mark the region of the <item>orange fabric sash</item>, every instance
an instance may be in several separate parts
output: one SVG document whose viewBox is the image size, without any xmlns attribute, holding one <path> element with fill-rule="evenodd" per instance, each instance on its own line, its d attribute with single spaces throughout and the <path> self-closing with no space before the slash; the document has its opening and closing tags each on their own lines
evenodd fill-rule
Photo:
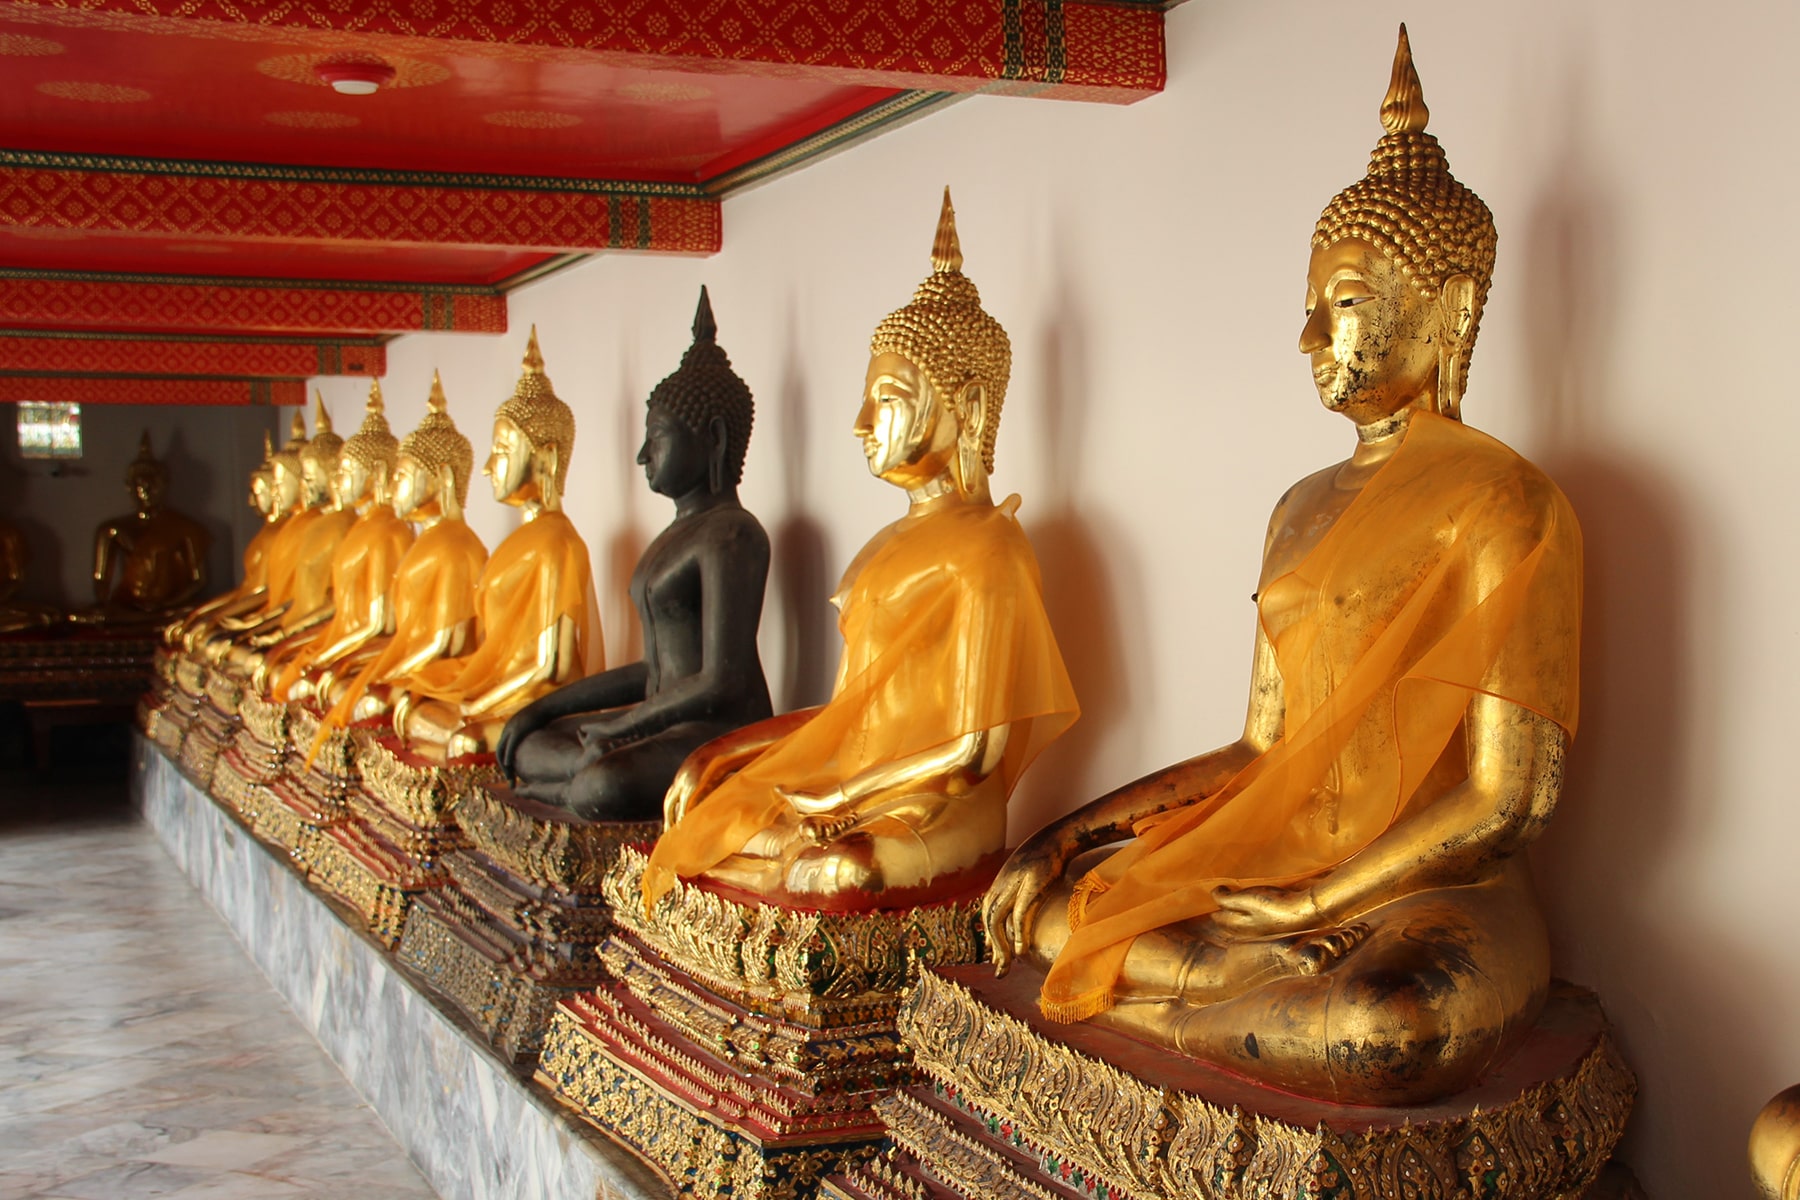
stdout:
<svg viewBox="0 0 1800 1200">
<path fill-rule="evenodd" d="M 1015 514 L 1017 496 L 1000 506 L 964 504 L 899 521 L 882 532 L 845 579 L 839 626 L 846 646 L 834 696 L 810 721 L 763 752 L 696 805 L 656 843 L 645 874 L 644 895 L 651 904 L 679 878 L 696 876 L 741 850 L 753 835 L 774 825 L 787 807 L 776 786 L 816 791 L 836 786 L 872 767 L 929 751 L 973 732 L 1012 726 L 999 771 L 1008 793 L 1031 761 L 1075 720 L 1079 708 L 1044 608 L 1038 564 Z"/>
<path fill-rule="evenodd" d="M 385 505 L 372 505 L 368 512 L 358 517 L 345 535 L 332 561 L 330 590 L 334 609 L 331 619 L 307 641 L 280 656 L 288 661 L 270 692 L 276 699 L 286 701 L 293 683 L 314 663 L 317 654 L 364 627 L 374 599 L 392 586 L 398 564 L 414 541 L 413 528 Z"/>
<path fill-rule="evenodd" d="M 294 564 L 290 589 L 291 602 L 281 620 L 282 629 L 291 629 L 329 603 L 332 597 L 333 567 L 338 550 L 356 519 L 354 510 L 325 510 L 305 529 Z"/>
<path fill-rule="evenodd" d="M 474 699 L 528 667 L 536 655 L 538 638 L 565 616 L 574 621 L 576 632 L 574 654 L 577 664 L 587 664 L 599 648 L 599 628 L 596 619 L 588 549 L 570 520 L 561 512 L 544 512 L 512 533 L 495 549 L 481 576 L 476 595 L 478 647 L 470 654 L 427 664 L 402 683 L 408 690 L 455 704 Z M 506 708 L 510 713 L 569 680 L 546 681 L 519 694 Z"/>
<path fill-rule="evenodd" d="M 266 578 L 267 588 L 262 606 L 254 616 L 266 616 L 276 611 L 290 600 L 295 576 L 308 530 L 323 514 L 322 510 L 312 507 L 280 519 L 269 543 L 266 564 Z"/>
<path fill-rule="evenodd" d="M 395 570 L 393 581 L 395 632 L 372 661 L 358 673 L 321 721 L 320 741 L 332 730 L 349 724 L 356 704 L 371 685 L 390 681 L 394 669 L 422 650 L 439 631 L 459 625 L 476 617 L 476 588 L 489 556 L 479 537 L 462 520 L 441 520 L 420 533 Z"/>
<path fill-rule="evenodd" d="M 267 585 L 268 576 L 269 552 L 285 522 L 284 518 L 274 522 L 263 521 L 246 546 L 243 556 L 243 577 L 235 592 L 244 596 Z"/>
<path fill-rule="evenodd" d="M 1136 936 L 1216 911 L 1215 886 L 1292 886 L 1349 859 L 1431 797 L 1417 791 L 1458 731 L 1472 694 L 1487 693 L 1542 715 L 1574 734 L 1578 702 L 1581 542 L 1576 520 L 1560 490 L 1537 469 L 1492 437 L 1424 412 L 1414 417 L 1401 445 L 1296 569 L 1261 588 L 1258 613 L 1284 683 L 1284 728 L 1276 742 L 1210 798 L 1140 825 L 1135 838 L 1079 882 L 1070 909 L 1072 933 L 1045 980 L 1039 1006 L 1052 1020 L 1082 1020 L 1112 1007 L 1118 976 Z"/>
</svg>

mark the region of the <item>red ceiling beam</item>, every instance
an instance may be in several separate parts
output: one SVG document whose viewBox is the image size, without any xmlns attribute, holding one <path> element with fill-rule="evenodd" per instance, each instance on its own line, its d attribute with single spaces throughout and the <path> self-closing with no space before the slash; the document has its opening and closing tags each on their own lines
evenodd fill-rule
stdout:
<svg viewBox="0 0 1800 1200">
<path fill-rule="evenodd" d="M 690 186 L 464 176 L 448 176 L 400 172 L 206 163 L 0 149 L 0 228 L 48 229 L 216 240 L 223 244 L 294 243 L 332 245 L 527 249 L 555 253 L 623 249 L 710 254 L 721 248 L 720 202 Z"/>
<path fill-rule="evenodd" d="M 0 330 L 0 372 L 39 373 L 77 372 L 90 375 L 143 375 L 289 379 L 328 375 L 379 376 L 386 372 L 386 346 L 378 342 L 329 340 L 279 341 L 244 339 L 207 340 L 139 335 L 96 336 L 70 333 L 29 334 Z"/>
<path fill-rule="evenodd" d="M 96 377 L 76 375 L 0 375 L 0 403 L 47 402 L 91 404 L 218 405 L 301 405 L 305 400 L 305 380 L 254 380 Z"/>
<path fill-rule="evenodd" d="M 116 275 L 0 269 L 0 327 L 71 330 L 75 329 L 312 335 L 376 334 L 439 330 L 500 333 L 507 329 L 505 296 L 489 288 L 264 281 L 221 278 Z"/>
<path fill-rule="evenodd" d="M 620 3 L 613 0 L 461 0 L 454 4 L 393 0 L 41 0 L 9 0 L 14 18 L 48 24 L 100 26 L 179 36 L 241 37 L 246 30 L 276 31 L 295 44 L 328 51 L 367 50 L 423 54 L 448 41 L 467 52 L 534 61 L 607 59 L 638 67 L 818 78 L 849 84 L 947 91 L 994 91 L 1128 102 L 1161 91 L 1166 80 L 1162 4 L 1080 0 L 851 0 L 812 4 L 771 4 L 763 0 L 658 0 L 654 3 Z"/>
</svg>

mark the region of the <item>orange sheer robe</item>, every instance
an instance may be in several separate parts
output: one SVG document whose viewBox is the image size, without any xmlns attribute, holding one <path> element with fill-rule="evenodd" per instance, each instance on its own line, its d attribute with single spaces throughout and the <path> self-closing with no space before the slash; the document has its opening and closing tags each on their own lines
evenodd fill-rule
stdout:
<svg viewBox="0 0 1800 1200">
<path fill-rule="evenodd" d="M 1042 601 L 1041 577 L 1028 539 L 1016 520 L 1017 496 L 999 506 L 963 504 L 900 520 L 883 531 L 841 585 L 840 630 L 846 643 L 835 693 L 815 717 L 771 746 L 705 797 L 657 841 L 643 882 L 646 901 L 652 903 L 681 877 L 691 879 L 743 849 L 752 836 L 775 825 L 788 805 L 776 787 L 822 792 L 874 767 L 933 750 L 971 733 L 1011 726 L 999 773 L 1006 794 L 1033 759 L 1075 720 L 1079 708 Z"/>
<path fill-rule="evenodd" d="M 421 695 L 456 704 L 479 697 L 528 668 L 536 658 L 538 638 L 566 616 L 574 623 L 576 671 L 597 669 L 600 647 L 588 549 L 571 521 L 562 512 L 543 512 L 505 538 L 488 560 L 476 590 L 477 648 L 469 654 L 428 664 L 399 683 L 403 688 Z M 494 717 L 505 716 L 570 680 L 548 679 L 518 693 Z"/>
<path fill-rule="evenodd" d="M 320 721 L 320 744 L 332 730 L 349 724 L 357 702 L 371 686 L 392 681 L 396 669 L 422 651 L 440 631 L 471 621 L 477 614 L 476 589 L 489 556 L 480 538 L 462 520 L 441 520 L 420 533 L 395 570 L 392 585 L 395 617 L 394 632 L 371 661 L 354 678 Z"/>
<path fill-rule="evenodd" d="M 289 604 L 280 621 L 282 630 L 290 630 L 332 601 L 333 565 L 340 547 L 358 517 L 354 510 L 319 510 L 318 518 L 306 526 L 298 544 L 288 591 Z"/>
<path fill-rule="evenodd" d="M 1441 416 L 1415 415 L 1402 443 L 1299 566 L 1261 588 L 1257 615 L 1276 657 L 1285 699 L 1284 729 L 1276 742 L 1210 798 L 1139 824 L 1136 838 L 1079 881 L 1070 905 L 1072 932 L 1046 978 L 1039 1004 L 1053 1020 L 1082 1020 L 1108 1009 L 1127 952 L 1138 934 L 1215 912 L 1214 887 L 1291 886 L 1342 863 L 1434 795 L 1419 796 L 1419 785 L 1452 745 L 1473 694 L 1489 694 L 1539 714 L 1573 734 L 1576 726 L 1582 555 L 1579 528 L 1564 496 L 1546 476 L 1502 443 Z"/>
<path fill-rule="evenodd" d="M 317 654 L 364 627 L 374 600 L 393 586 L 397 567 L 414 542 L 413 528 L 385 505 L 376 505 L 357 518 L 345 535 L 331 564 L 331 593 L 335 610 L 330 620 L 307 641 L 275 656 L 277 662 L 286 662 L 270 693 L 277 699 L 286 700 L 294 683 L 314 662 Z"/>
</svg>

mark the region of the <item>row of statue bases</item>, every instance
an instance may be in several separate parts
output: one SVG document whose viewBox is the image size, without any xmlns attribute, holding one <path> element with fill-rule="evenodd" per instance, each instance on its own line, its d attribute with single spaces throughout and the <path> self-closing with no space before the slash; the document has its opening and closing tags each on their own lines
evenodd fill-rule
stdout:
<svg viewBox="0 0 1800 1200">
<path fill-rule="evenodd" d="M 649 397 L 640 464 L 677 513 L 637 563 L 630 590 L 644 629 L 644 661 L 601 670 L 586 546 L 559 506 L 576 430 L 531 337 L 517 389 L 498 409 L 485 475 L 527 521 L 490 553 L 462 520 L 474 458 L 434 382 L 425 420 L 401 441 L 390 434 L 377 385 L 360 430 L 340 440 L 323 412 L 251 476 L 266 524 L 245 552 L 243 584 L 171 622 L 142 724 L 192 778 L 357 920 L 561 1102 L 654 1165 L 682 1195 L 778 1197 L 1578 1197 L 1640 1194 L 1611 1158 L 1636 1090 L 1592 995 L 1551 978 L 1547 937 L 1522 853 L 1554 809 L 1576 717 L 1582 543 L 1557 486 L 1507 447 L 1460 423 L 1460 396 L 1495 258 L 1492 216 L 1450 173 L 1428 117 L 1403 31 L 1370 170 L 1326 207 L 1313 236 L 1302 347 L 1324 405 L 1355 425 L 1354 453 L 1294 486 L 1273 513 L 1262 574 L 1250 712 L 1241 738 L 1089 802 L 1006 851 L 1006 802 L 1022 772 L 1078 715 L 1025 533 L 987 484 L 1010 370 L 1009 340 L 965 275 L 947 191 L 926 281 L 876 328 L 857 431 L 872 474 L 906 491 L 909 509 L 855 556 L 835 597 L 846 648 L 832 697 L 821 707 L 775 716 L 756 648 L 770 543 L 736 493 L 752 424 L 752 395 L 719 346 L 704 289 L 687 355 Z M 1757 1156 L 1768 1188 L 1782 1187 L 1800 1123 L 1776 1113 L 1760 1127 Z"/>
</svg>

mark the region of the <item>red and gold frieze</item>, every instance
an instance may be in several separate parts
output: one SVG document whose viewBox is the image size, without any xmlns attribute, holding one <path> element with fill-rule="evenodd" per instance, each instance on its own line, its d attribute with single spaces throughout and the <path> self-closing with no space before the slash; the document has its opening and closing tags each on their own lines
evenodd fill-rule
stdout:
<svg viewBox="0 0 1800 1200">
<path fill-rule="evenodd" d="M 302 242 L 343 246 L 505 247 L 558 253 L 618 249 L 713 253 L 720 245 L 719 201 L 680 185 L 633 184 L 220 164 L 0 150 L 0 227 L 212 239 L 223 245 Z"/>
<path fill-rule="evenodd" d="M 373 0 L 353 5 L 324 0 L 243 0 L 231 4 L 170 0 L 83 0 L 78 4 L 14 0 L 10 14 L 15 20 L 194 36 L 266 38 L 275 29 L 294 44 L 329 51 L 380 47 L 390 54 L 429 54 L 446 41 L 508 59 L 611 61 L 623 66 L 829 80 L 837 83 L 950 91 L 994 90 L 1128 102 L 1160 91 L 1166 79 L 1162 5 L 1034 0 L 854 0 L 828 5 L 771 5 L 759 0 L 646 0 L 615 4 L 586 0 L 458 0 L 421 4 L 413 0 Z"/>
<path fill-rule="evenodd" d="M 190 330 L 292 334 L 394 333 L 427 330 L 506 332 L 506 298 L 494 289 L 388 285 L 313 284 L 305 282 L 0 270 L 0 325 L 37 329 L 99 328 L 103 329 Z"/>
<path fill-rule="evenodd" d="M 302 405 L 306 401 L 304 380 L 250 380 L 64 375 L 0 375 L 0 403 L 33 402 L 95 404 L 202 405 Z"/>
<path fill-rule="evenodd" d="M 245 339 L 201 339 L 139 335 L 100 336 L 50 332 L 31 334 L 0 330 L 0 372 L 44 374 L 121 375 L 295 379 L 326 375 L 379 376 L 386 372 L 386 347 L 380 342 L 331 340 L 275 341 Z"/>
</svg>

